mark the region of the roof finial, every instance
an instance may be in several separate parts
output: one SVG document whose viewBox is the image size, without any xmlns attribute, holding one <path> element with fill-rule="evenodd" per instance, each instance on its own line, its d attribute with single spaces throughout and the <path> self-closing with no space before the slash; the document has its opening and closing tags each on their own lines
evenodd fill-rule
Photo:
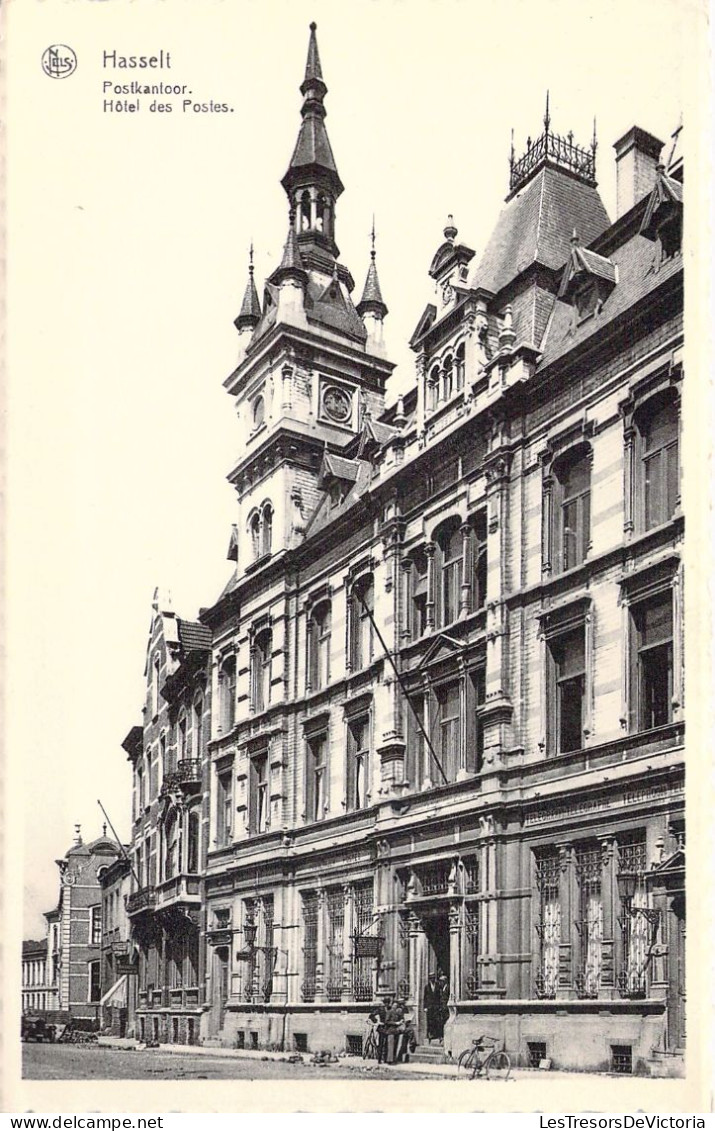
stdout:
<svg viewBox="0 0 715 1131">
<path fill-rule="evenodd" d="M 75 845 L 82 845 L 81 830 L 81 826 L 78 822 L 74 827 L 75 831 L 75 837 L 74 841 Z"/>
<path fill-rule="evenodd" d="M 593 155 L 595 160 L 595 155 L 597 148 L 597 133 L 596 116 L 594 116 L 593 125 L 593 131 L 592 142 L 591 146 Z"/>
<path fill-rule="evenodd" d="M 375 228 L 375 214 L 373 213 L 372 221 L 371 238 L 371 259 L 374 263 L 376 257 L 375 242 L 376 233 Z"/>
<path fill-rule="evenodd" d="M 578 246 L 579 242 L 579 238 L 577 230 L 575 225 L 572 232 L 571 243 L 573 247 Z"/>
<path fill-rule="evenodd" d="M 105 821 L 102 826 L 102 833 L 103 837 L 106 837 L 107 833 L 107 825 Z"/>
<path fill-rule="evenodd" d="M 510 169 L 514 169 L 513 168 L 515 161 L 514 131 L 513 126 L 511 129 L 511 136 L 510 159 Z"/>
<path fill-rule="evenodd" d="M 453 242 L 459 232 L 454 223 L 452 214 L 448 214 L 447 220 L 447 224 L 444 229 L 444 236 L 449 242 Z"/>
<path fill-rule="evenodd" d="M 254 249 L 253 240 L 251 239 L 249 250 L 249 273 L 251 277 L 253 277 L 254 271 Z"/>
<path fill-rule="evenodd" d="M 549 97 L 549 91 L 547 88 L 546 97 L 546 105 L 544 119 L 544 124 L 545 132 L 548 133 L 550 128 L 550 124 Z"/>
</svg>

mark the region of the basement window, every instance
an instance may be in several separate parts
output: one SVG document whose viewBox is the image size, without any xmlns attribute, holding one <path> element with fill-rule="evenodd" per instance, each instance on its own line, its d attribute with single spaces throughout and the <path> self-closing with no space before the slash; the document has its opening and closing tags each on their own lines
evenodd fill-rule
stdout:
<svg viewBox="0 0 715 1131">
<path fill-rule="evenodd" d="M 632 1046 L 628 1045 L 611 1045 L 611 1071 L 617 1074 L 632 1074 Z"/>
<path fill-rule="evenodd" d="M 547 1060 L 547 1050 L 545 1042 L 537 1042 L 531 1041 L 527 1042 L 528 1058 L 529 1067 L 538 1069 L 542 1060 Z"/>
</svg>

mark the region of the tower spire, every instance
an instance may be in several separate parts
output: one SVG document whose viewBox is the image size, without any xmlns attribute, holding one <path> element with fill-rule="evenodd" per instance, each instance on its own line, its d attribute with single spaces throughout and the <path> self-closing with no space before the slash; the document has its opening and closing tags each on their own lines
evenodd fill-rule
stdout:
<svg viewBox="0 0 715 1131">
<path fill-rule="evenodd" d="M 363 291 L 362 298 L 356 308 L 360 317 L 364 319 L 365 315 L 371 315 L 381 321 L 387 315 L 388 309 L 383 299 L 380 286 L 376 264 L 375 235 L 375 219 L 373 215 L 371 235 L 371 243 L 370 262 Z"/>
<path fill-rule="evenodd" d="M 550 92 L 547 88 L 546 97 L 546 103 L 544 119 L 544 125 L 545 133 L 548 133 L 550 129 L 550 121 L 549 96 Z"/>
<path fill-rule="evenodd" d="M 289 167 L 281 182 L 287 194 L 290 206 L 296 213 L 296 232 L 300 245 L 312 246 L 315 250 L 329 253 L 335 259 L 339 253 L 334 240 L 334 224 L 335 202 L 343 191 L 325 125 L 326 110 L 324 104 L 327 87 L 323 79 L 316 34 L 316 24 L 311 22 L 309 43 L 304 78 L 300 88 L 303 99 L 301 110 L 302 121 Z"/>
<path fill-rule="evenodd" d="M 248 329 L 253 329 L 261 319 L 261 307 L 254 280 L 254 265 L 253 261 L 254 253 L 253 242 L 251 241 L 249 252 L 249 266 L 248 271 L 249 275 L 244 294 L 240 312 L 234 323 L 239 332 Z"/>
</svg>

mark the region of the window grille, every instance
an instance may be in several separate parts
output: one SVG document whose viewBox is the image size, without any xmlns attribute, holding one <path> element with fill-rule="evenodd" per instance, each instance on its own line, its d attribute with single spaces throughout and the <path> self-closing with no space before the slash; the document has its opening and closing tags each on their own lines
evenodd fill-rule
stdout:
<svg viewBox="0 0 715 1131">
<path fill-rule="evenodd" d="M 361 1056 L 363 1051 L 363 1039 L 361 1035 L 351 1034 L 346 1034 L 346 1051 L 348 1055 L 357 1056 Z"/>
<path fill-rule="evenodd" d="M 307 1001 L 313 1001 L 315 997 L 316 986 L 317 953 L 318 931 L 318 909 L 317 892 L 303 893 L 303 968 L 304 978 L 302 986 L 302 1000 Z"/>
<path fill-rule="evenodd" d="M 539 897 L 539 917 L 536 926 L 540 948 L 540 958 L 536 984 L 537 995 L 546 998 L 555 998 L 558 983 L 559 955 L 561 936 L 561 912 L 559 891 L 560 869 L 559 857 L 557 851 L 541 855 L 536 857 L 536 884 Z"/>
<path fill-rule="evenodd" d="M 443 860 L 415 868 L 415 872 L 421 884 L 423 895 L 444 895 L 448 893 L 450 875 L 452 868 L 452 860 Z"/>
<path fill-rule="evenodd" d="M 263 932 L 265 949 L 261 952 L 263 960 L 263 974 L 261 988 L 263 1002 L 269 1002 L 273 991 L 274 945 L 274 905 L 273 896 L 266 896 L 263 901 Z"/>
<path fill-rule="evenodd" d="M 649 946 L 649 922 L 645 915 L 630 913 L 631 909 L 648 907 L 648 897 L 645 880 L 646 866 L 646 845 L 644 832 L 640 832 L 618 841 L 618 871 L 624 873 L 629 873 L 637 877 L 634 895 L 630 905 L 623 906 L 620 921 L 623 944 L 623 967 L 619 973 L 617 983 L 622 995 L 629 997 L 643 997 L 646 991 L 646 970 Z"/>
<path fill-rule="evenodd" d="M 465 907 L 465 981 L 463 992 L 465 998 L 472 999 L 478 997 L 479 983 L 479 938 L 478 923 L 479 909 L 478 905 L 471 905 L 467 903 Z"/>
<path fill-rule="evenodd" d="M 579 846 L 576 850 L 575 868 L 579 891 L 579 918 L 576 925 L 580 938 L 580 967 L 577 973 L 576 986 L 579 995 L 585 998 L 594 998 L 598 996 L 600 986 L 602 963 L 603 924 L 602 881 L 602 855 L 599 846 Z"/>
<path fill-rule="evenodd" d="M 632 1074 L 632 1046 L 628 1045 L 611 1045 L 611 1071 L 620 1074 Z"/>
<path fill-rule="evenodd" d="M 340 1001 L 342 996 L 343 960 L 344 906 L 344 897 L 342 887 L 327 890 L 327 923 L 328 927 L 327 938 L 328 964 L 326 992 L 329 1001 Z"/>
<path fill-rule="evenodd" d="M 295 1049 L 298 1052 L 308 1052 L 308 1035 L 305 1033 L 294 1033 L 293 1037 Z"/>
<path fill-rule="evenodd" d="M 354 934 L 362 935 L 367 933 L 372 922 L 373 916 L 373 884 L 372 880 L 357 882 L 354 887 L 353 909 Z M 356 1001 L 371 1001 L 373 996 L 373 959 L 366 957 L 353 957 L 353 995 Z"/>
<path fill-rule="evenodd" d="M 547 1048 L 545 1042 L 537 1042 L 531 1041 L 527 1043 L 529 1068 L 539 1068 L 541 1061 L 547 1059 Z"/>
</svg>

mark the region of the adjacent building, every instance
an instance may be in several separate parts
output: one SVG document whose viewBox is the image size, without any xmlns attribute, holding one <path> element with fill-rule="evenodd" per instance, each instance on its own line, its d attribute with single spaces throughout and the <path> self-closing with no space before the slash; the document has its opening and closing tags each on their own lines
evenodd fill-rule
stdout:
<svg viewBox="0 0 715 1131">
<path fill-rule="evenodd" d="M 47 974 L 47 958 L 48 942 L 46 938 L 42 940 L 24 940 L 22 944 L 22 985 L 21 996 L 23 1013 L 34 1011 L 43 1011 L 54 1008 L 54 993 Z"/>
<path fill-rule="evenodd" d="M 102 876 L 121 852 L 120 846 L 104 834 L 87 844 L 83 844 L 78 825 L 74 843 L 63 858 L 56 861 L 60 875 L 60 890 L 57 907 L 44 914 L 48 925 L 47 944 L 47 1008 L 67 1012 L 74 1018 L 98 1020 L 101 994 Z"/>
<path fill-rule="evenodd" d="M 512 158 L 505 207 L 480 255 L 462 241 L 451 216 L 428 269 L 435 293 L 414 330 L 415 386 L 388 406 L 383 324 L 388 313 L 379 282 L 374 240 L 361 299 L 337 248 L 336 203 L 343 189 L 325 126 L 325 84 L 312 25 L 297 143 L 284 179 L 288 219 L 282 260 L 259 293 L 252 266 L 238 318 L 240 362 L 224 383 L 239 416 L 238 459 L 229 476 L 238 500 L 229 553 L 235 569 L 221 597 L 193 622 L 182 621 L 157 594 L 147 655 L 145 717 L 123 743 L 134 768 L 133 878 L 127 909 L 138 954 L 137 1022 L 140 1035 L 166 1040 L 360 1051 L 367 1004 L 381 993 L 399 993 L 414 1010 L 420 1043 L 426 1041 L 425 990 L 430 974 L 447 981 L 443 1051 L 457 1054 L 481 1031 L 498 1036 L 516 1063 L 659 1074 L 680 1072 L 685 1039 L 683 520 L 680 493 L 683 273 L 681 247 L 684 170 L 677 151 L 636 126 L 617 142 L 618 215 L 611 221 L 597 192 L 595 136 L 586 146 L 554 132 L 547 105 L 541 136 Z"/>
</svg>

